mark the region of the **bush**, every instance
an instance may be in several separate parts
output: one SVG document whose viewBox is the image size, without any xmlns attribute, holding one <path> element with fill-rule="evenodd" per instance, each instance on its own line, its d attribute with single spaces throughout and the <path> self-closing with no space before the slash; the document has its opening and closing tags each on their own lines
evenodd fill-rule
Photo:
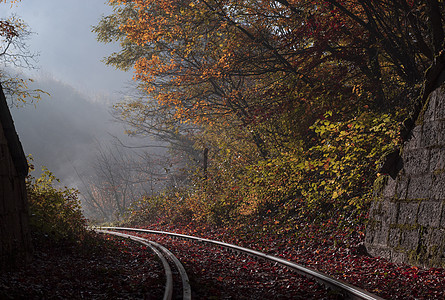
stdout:
<svg viewBox="0 0 445 300">
<path fill-rule="evenodd" d="M 38 179 L 28 175 L 26 183 L 28 196 L 31 229 L 35 233 L 44 235 L 56 241 L 76 241 L 83 240 L 87 232 L 86 221 L 82 214 L 77 190 L 66 187 L 62 189 L 56 188 L 53 184 L 58 181 L 50 171 L 44 168 L 42 174 Z"/>
<path fill-rule="evenodd" d="M 354 117 L 346 118 L 328 111 L 325 115 L 314 121 L 303 138 L 296 138 L 278 148 L 268 149 L 270 154 L 267 159 L 255 158 L 255 147 L 245 142 L 228 142 L 229 138 L 208 134 L 209 140 L 213 140 L 210 162 L 206 174 L 199 171 L 190 176 L 191 186 L 187 189 L 173 189 L 157 196 L 145 198 L 131 208 L 129 220 L 134 223 L 150 223 L 156 220 L 163 220 L 174 223 L 176 219 L 185 222 L 192 221 L 219 225 L 240 223 L 271 218 L 284 222 L 302 217 L 312 220 L 329 218 L 340 215 L 344 220 L 366 215 L 372 196 L 373 183 L 379 175 L 379 161 L 383 154 L 398 145 L 398 115 L 365 112 Z"/>
<path fill-rule="evenodd" d="M 122 224 L 129 226 L 134 226 L 143 224 L 154 223 L 163 220 L 167 220 L 173 223 L 187 223 L 194 219 L 194 212 L 197 212 L 192 203 L 193 197 L 188 197 L 190 196 L 185 189 L 177 188 L 173 189 L 168 189 L 157 195 L 145 196 L 134 202 L 132 204 L 128 209 Z"/>
</svg>

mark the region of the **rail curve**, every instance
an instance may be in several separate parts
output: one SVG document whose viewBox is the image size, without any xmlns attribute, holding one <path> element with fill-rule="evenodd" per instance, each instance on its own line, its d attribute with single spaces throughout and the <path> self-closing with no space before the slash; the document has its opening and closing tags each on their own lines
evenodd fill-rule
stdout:
<svg viewBox="0 0 445 300">
<path fill-rule="evenodd" d="M 159 257 L 164 268 L 166 278 L 166 282 L 163 300 L 171 300 L 173 295 L 173 278 L 171 269 L 169 264 L 166 258 L 167 257 L 173 262 L 177 269 L 181 278 L 182 283 L 183 299 L 186 300 L 191 300 L 191 288 L 188 276 L 186 271 L 184 267 L 181 263 L 168 249 L 157 243 L 137 236 L 106 230 L 98 229 L 94 229 L 97 233 L 109 234 L 131 239 L 147 246 Z"/>
<path fill-rule="evenodd" d="M 100 227 L 98 228 L 111 230 L 137 232 L 143 233 L 164 235 L 176 238 L 193 241 L 200 243 L 204 243 L 221 247 L 234 251 L 269 261 L 273 262 L 288 268 L 304 276 L 312 278 L 318 282 L 340 293 L 347 299 L 383 300 L 383 298 L 364 290 L 320 272 L 314 269 L 300 265 L 295 263 L 275 256 L 266 254 L 258 251 L 235 245 L 214 240 L 187 235 L 169 232 L 145 229 L 122 227 Z"/>
</svg>

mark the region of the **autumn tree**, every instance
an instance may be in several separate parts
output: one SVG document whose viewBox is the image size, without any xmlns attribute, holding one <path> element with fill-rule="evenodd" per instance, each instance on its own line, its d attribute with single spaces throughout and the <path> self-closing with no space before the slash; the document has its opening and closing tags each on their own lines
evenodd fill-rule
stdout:
<svg viewBox="0 0 445 300">
<path fill-rule="evenodd" d="M 198 12 L 192 2 L 179 2 L 175 3 L 153 2 L 150 8 L 137 6 L 128 1 L 123 8 L 116 8 L 117 14 L 103 19 L 101 23 L 95 30 L 102 41 L 121 40 L 123 51 L 108 58 L 107 62 L 121 68 L 128 68 L 135 64 L 141 71 L 136 75 L 142 87 L 153 97 L 155 110 L 161 110 L 170 117 L 171 123 L 188 120 L 189 124 L 216 123 L 247 126 L 252 122 L 252 112 L 257 109 L 248 101 L 257 99 L 254 88 L 243 94 L 243 87 L 247 85 L 254 87 L 254 82 L 238 70 L 226 70 L 228 75 L 221 72 L 221 68 L 229 67 L 232 54 L 228 49 L 235 49 L 237 45 L 246 42 L 233 29 L 211 12 Z M 159 38 L 149 37 L 160 42 L 145 41 L 141 43 L 133 42 L 140 37 L 128 38 L 119 28 L 121 24 L 138 18 L 138 10 L 141 15 L 143 10 L 150 10 L 151 24 L 142 25 L 158 27 L 158 19 L 167 22 L 159 28 Z M 143 115 L 153 111 L 153 102 L 131 102 L 121 108 L 126 113 L 134 111 Z M 255 128 L 251 128 L 253 139 L 265 155 L 262 140 Z M 130 29 L 135 34 L 152 31 L 149 27 L 141 28 L 134 27 Z M 168 14 L 176 14 L 179 20 L 168 18 Z M 147 67 L 152 68 L 156 75 L 145 69 Z M 218 118 L 222 121 L 215 122 Z"/>
<path fill-rule="evenodd" d="M 98 144 L 94 167 L 94 177 L 88 179 L 88 182 L 83 181 L 86 192 L 84 196 L 84 203 L 87 210 L 105 221 L 111 221 L 115 219 L 119 219 L 125 212 L 126 208 L 130 205 L 132 200 L 137 199 L 141 194 L 141 185 L 146 184 L 147 179 L 141 178 L 132 167 L 130 157 L 125 153 L 121 147 L 109 147 L 105 148 Z"/>
<path fill-rule="evenodd" d="M 146 101 L 147 94 L 135 86 L 125 92 L 125 98 L 130 100 L 120 103 L 114 105 L 112 113 L 115 120 L 125 125 L 127 135 L 134 137 L 142 137 L 147 140 L 144 145 L 126 147 L 140 149 L 145 148 L 149 150 L 152 149 L 169 150 L 173 156 L 178 155 L 182 157 L 183 162 L 191 163 L 200 161 L 200 153 L 194 148 L 193 133 L 197 131 L 197 125 L 184 124 L 172 116 L 173 112 L 168 106 L 160 105 L 152 101 Z"/>
<path fill-rule="evenodd" d="M 394 105 L 406 102 L 423 79 L 423 74 L 438 52 L 441 36 L 441 21 L 432 12 L 440 12 L 441 4 L 435 1 L 417 5 L 403 1 L 352 1 L 345 4 L 335 1 L 114 1 L 109 1 L 115 8 L 115 14 L 104 18 L 95 29 L 100 41 L 119 40 L 123 50 L 109 57 L 106 62 L 124 69 L 134 66 L 138 82 L 154 99 L 158 106 L 170 110 L 173 119 L 206 122 L 230 116 L 241 126 L 248 127 L 255 120 L 269 119 L 273 115 L 284 115 L 293 109 L 311 111 L 317 116 L 328 108 L 353 109 L 361 105 L 369 105 L 376 109 L 389 109 Z M 248 128 L 261 153 L 266 154 L 264 138 L 257 128 Z M 152 111 L 140 104 L 124 106 L 126 111 Z"/>
<path fill-rule="evenodd" d="M 175 168 L 180 162 L 172 162 L 170 157 L 165 155 L 165 151 L 149 152 L 144 149 L 132 149 L 119 143 L 108 146 L 97 144 L 95 160 L 92 166 L 93 175 L 86 179 L 78 172 L 78 176 L 82 183 L 83 205 L 88 216 L 96 220 L 100 220 L 110 222 L 121 219 L 126 215 L 128 207 L 143 196 L 151 196 L 168 187 L 176 185 L 182 179 L 178 178 L 179 172 Z"/>
<path fill-rule="evenodd" d="M 32 34 L 27 24 L 17 16 L 14 15 L 8 18 L 0 18 L 0 61 L 3 65 L 0 71 L 0 81 L 11 105 L 19 106 L 29 102 L 37 102 L 45 92 L 39 89 L 34 89 L 30 87 L 33 81 L 32 79 L 26 79 L 21 75 L 16 73 L 25 69 L 34 69 L 38 55 L 30 50 L 27 44 L 27 40 Z"/>
<path fill-rule="evenodd" d="M 444 4 L 440 1 L 374 1 L 242 0 L 188 0 L 174 1 L 110 0 L 115 13 L 104 18 L 94 30 L 102 42 L 119 41 L 123 49 L 105 59 L 106 63 L 127 70 L 133 67 L 135 72 L 134 78 L 146 95 L 143 100 L 123 102 L 119 107 L 122 118 L 127 120 L 136 128 L 154 120 L 148 130 L 155 130 L 167 124 L 178 129 L 185 125 L 198 127 L 192 134 L 195 142 L 202 149 L 211 145 L 216 173 L 231 169 L 226 175 L 229 183 L 236 161 L 262 169 L 261 162 L 280 161 L 285 158 L 294 161 L 288 168 L 299 174 L 312 186 L 323 186 L 323 191 L 313 193 L 321 199 L 339 199 L 335 186 L 350 185 L 350 190 L 341 192 L 346 198 L 369 190 L 375 171 L 369 172 L 365 185 L 356 171 L 375 167 L 382 149 L 398 142 L 393 128 L 406 114 L 406 107 L 422 94 L 422 85 L 425 94 L 436 84 L 443 66 L 443 34 Z M 338 172 L 327 169 L 334 166 L 345 171 L 345 167 L 345 163 L 355 183 L 337 182 Z M 381 146 L 379 151 L 368 140 L 375 132 Z M 299 180 L 289 191 L 307 187 Z M 163 118 L 152 119 L 153 111 L 162 111 Z M 367 166 L 350 164 L 352 157 L 355 162 L 366 162 Z M 353 144 L 360 143 L 364 147 L 354 152 Z M 348 153 L 338 141 L 347 142 Z M 280 181 L 290 176 L 287 170 Z M 258 182 L 267 177 L 259 174 Z"/>
</svg>

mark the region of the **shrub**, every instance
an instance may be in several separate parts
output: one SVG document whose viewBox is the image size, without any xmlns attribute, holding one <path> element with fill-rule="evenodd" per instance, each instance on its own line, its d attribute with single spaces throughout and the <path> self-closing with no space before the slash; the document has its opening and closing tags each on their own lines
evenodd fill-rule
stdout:
<svg viewBox="0 0 445 300">
<path fill-rule="evenodd" d="M 372 196 L 373 183 L 378 176 L 379 161 L 383 154 L 398 145 L 398 115 L 365 112 L 354 117 L 346 118 L 328 111 L 324 116 L 317 119 L 309 128 L 305 136 L 288 142 L 280 147 L 268 149 L 270 154 L 267 159 L 255 156 L 255 147 L 242 140 L 238 142 L 213 134 L 206 134 L 212 145 L 210 161 L 206 174 L 197 170 L 190 178 L 191 183 L 188 189 L 173 189 L 156 196 L 144 198 L 131 209 L 130 222 L 149 223 L 155 220 L 164 220 L 171 223 L 177 220 L 184 222 L 193 221 L 220 225 L 247 222 L 269 218 L 284 222 L 302 217 L 312 220 L 329 218 L 340 215 L 345 220 L 366 215 Z"/>
<path fill-rule="evenodd" d="M 259 159 L 253 162 L 240 160 L 236 152 L 213 161 L 206 178 L 195 183 L 196 191 L 208 201 L 210 220 L 231 222 L 240 216 L 273 216 L 285 219 L 297 215 L 304 215 L 322 218 L 324 214 L 362 214 L 367 212 L 372 194 L 373 181 L 378 177 L 379 160 L 385 152 L 398 144 L 398 126 L 397 117 L 384 114 L 363 113 L 356 117 L 345 120 L 328 112 L 311 126 L 308 136 L 312 140 L 304 141 L 296 141 L 272 155 L 266 160 Z"/>
<path fill-rule="evenodd" d="M 54 187 L 54 183 L 59 181 L 50 171 L 44 168 L 42 174 L 38 179 L 32 176 L 28 176 L 26 181 L 28 197 L 30 217 L 30 225 L 34 233 L 42 234 L 56 241 L 66 240 L 71 241 L 83 240 L 87 232 L 86 221 L 81 211 L 80 202 L 78 198 L 78 191 L 74 189 L 65 187 L 61 189 Z"/>
</svg>

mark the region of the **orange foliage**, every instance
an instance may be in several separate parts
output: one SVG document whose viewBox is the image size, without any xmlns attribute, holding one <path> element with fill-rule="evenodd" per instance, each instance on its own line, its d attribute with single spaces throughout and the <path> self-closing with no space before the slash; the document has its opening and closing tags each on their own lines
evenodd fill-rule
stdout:
<svg viewBox="0 0 445 300">
<path fill-rule="evenodd" d="M 140 47 L 145 53 L 134 62 L 135 79 L 142 83 L 146 91 L 162 105 L 168 106 L 175 110 L 176 119 L 198 123 L 207 123 L 210 116 L 224 119 L 228 115 L 236 115 L 241 124 L 248 124 L 258 115 L 276 114 L 275 109 L 290 101 L 302 104 L 307 99 L 313 99 L 308 105 L 314 106 L 314 101 L 324 106 L 323 99 L 329 89 L 330 106 L 346 106 L 345 100 L 353 102 L 360 98 L 366 99 L 376 90 L 372 86 L 377 83 L 367 80 L 362 71 L 367 65 L 368 54 L 365 50 L 368 40 L 366 31 L 349 20 L 348 16 L 325 1 L 292 1 L 285 6 L 276 1 L 235 1 L 231 0 L 213 1 L 170 0 L 109 0 L 110 4 L 116 7 L 131 6 L 135 13 L 120 24 L 119 28 L 130 42 Z M 346 9 L 359 16 L 364 15 L 363 8 L 352 1 Z M 353 94 L 351 86 L 364 86 L 369 93 Z M 294 13 L 296 9 L 305 11 L 302 15 Z"/>
<path fill-rule="evenodd" d="M 363 109 L 388 113 L 396 105 L 405 106 L 413 98 L 435 51 L 431 45 L 431 34 L 428 30 L 433 15 L 427 15 L 429 1 L 421 1 L 417 4 L 403 0 L 388 1 L 284 0 L 267 1 L 261 0 L 109 0 L 114 9 L 116 21 L 113 29 L 126 49 L 126 57 L 135 71 L 134 78 L 159 106 L 168 110 L 175 122 L 204 125 L 215 124 L 237 126 L 249 131 L 258 146 L 268 139 L 273 142 L 277 135 L 285 136 L 284 141 L 303 136 L 311 123 L 329 110 L 340 112 L 339 116 L 348 117 L 361 113 Z M 119 67 L 120 61 L 108 60 Z M 131 12 L 122 13 L 124 8 Z"/>
</svg>

